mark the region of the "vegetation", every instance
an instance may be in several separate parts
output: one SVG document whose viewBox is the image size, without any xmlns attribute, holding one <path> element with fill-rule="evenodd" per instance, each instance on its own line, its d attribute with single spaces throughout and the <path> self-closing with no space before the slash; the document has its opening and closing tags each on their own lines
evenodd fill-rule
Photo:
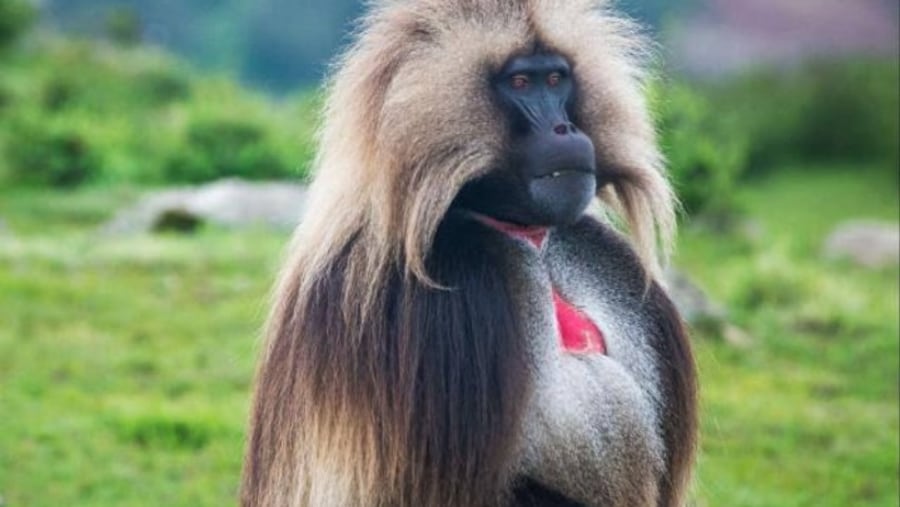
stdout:
<svg viewBox="0 0 900 507">
<path fill-rule="evenodd" d="M 144 48 L 40 37 L 26 47 L 0 57 L 0 183 L 69 187 L 94 183 L 156 184 L 206 181 L 229 176 L 257 179 L 305 177 L 311 160 L 317 98 L 308 94 L 275 102 L 221 77 L 204 77 L 164 55 Z M 743 178 L 761 173 L 776 164 L 834 160 L 863 161 L 893 172 L 899 160 L 897 139 L 900 134 L 897 116 L 885 112 L 898 110 L 898 64 L 887 62 L 853 62 L 811 65 L 786 76 L 762 71 L 725 84 L 702 84 L 667 81 L 656 82 L 651 91 L 670 168 L 687 213 L 728 214 L 734 211 L 734 189 Z"/>
<path fill-rule="evenodd" d="M 43 190 L 3 192 L 0 210 L 17 236 L 0 235 L 0 381 L 4 387 L 0 396 L 0 494 L 8 506 L 218 506 L 234 504 L 256 335 L 264 312 L 265 295 L 284 237 L 261 233 L 230 235 L 210 230 L 193 237 L 98 238 L 93 226 L 136 196 L 135 192 L 98 189 L 70 193 Z"/>
<path fill-rule="evenodd" d="M 364 2 L 360 0 L 332 0 L 328 2 L 299 2 L 295 0 L 203 0 L 175 2 L 124 0 L 42 0 L 42 7 L 54 24 L 69 33 L 104 35 L 114 40 L 130 41 L 139 31 L 145 41 L 163 46 L 202 68 L 220 72 L 231 71 L 245 81 L 277 93 L 285 93 L 299 86 L 312 86 L 319 81 L 326 67 L 324 63 L 346 39 L 352 25 L 348 20 L 355 19 L 362 11 Z M 616 4 L 651 26 L 659 28 L 697 3 L 693 0 L 674 2 L 663 0 L 618 0 Z"/>
<path fill-rule="evenodd" d="M 34 11 L 29 3 L 25 0 L 0 0 L 0 52 L 9 45 L 28 29 L 36 16 Z"/>
<path fill-rule="evenodd" d="M 895 62 L 871 60 L 850 60 L 813 63 L 791 71 L 761 70 L 723 82 L 707 83 L 688 83 L 676 81 L 659 81 L 650 91 L 657 113 L 662 145 L 669 160 L 669 168 L 687 213 L 728 214 L 735 211 L 734 191 L 743 180 L 761 175 L 775 167 L 791 164 L 818 168 L 820 164 L 838 161 L 869 164 L 884 172 L 896 175 L 900 159 L 900 116 L 895 112 L 900 111 L 900 66 Z"/>
<path fill-rule="evenodd" d="M 896 221 L 899 212 L 895 176 L 878 169 L 855 166 L 782 166 L 738 191 L 740 206 L 757 221 L 762 232 L 718 234 L 697 225 L 685 227 L 676 262 L 708 289 L 712 296 L 726 303 L 732 319 L 752 337 L 750 345 L 736 347 L 704 332 L 695 338 L 701 376 L 702 444 L 695 492 L 699 506 L 897 506 L 900 454 L 900 421 L 898 417 L 898 372 L 900 352 L 900 306 L 897 267 L 871 272 L 842 263 L 821 261 L 820 247 L 825 235 L 841 220 L 864 217 Z"/>
<path fill-rule="evenodd" d="M 661 135 L 660 143 L 668 159 L 668 167 L 685 211 L 690 214 L 702 212 L 728 215 L 732 206 L 735 188 L 746 167 L 750 136 L 737 126 L 737 118 L 732 115 L 723 115 L 716 104 L 687 84 L 677 83 L 658 83 L 650 90 L 657 114 L 657 122 Z"/>
<path fill-rule="evenodd" d="M 228 176 L 251 178 L 303 178 L 311 155 L 312 99 L 304 98 L 275 103 L 222 77 L 201 77 L 163 54 L 146 49 L 40 37 L 30 46 L 0 58 L 0 176 L 0 182 L 18 185 L 71 187 L 86 184 L 119 182 L 151 184 L 207 181 Z"/>
<path fill-rule="evenodd" d="M 95 183 L 157 184 L 207 181 L 231 175 L 251 179 L 304 178 L 310 163 L 317 100 L 311 93 L 276 101 L 241 87 L 225 77 L 206 77 L 159 52 L 136 46 L 139 30 L 129 9 L 111 10 L 108 28 L 117 44 L 61 39 L 42 33 L 0 55 L 0 184 L 70 187 Z M 688 83 L 676 80 L 660 80 L 651 87 L 651 97 L 658 117 L 662 143 L 686 213 L 725 216 L 735 213 L 734 190 L 743 179 L 763 173 L 773 166 L 800 162 L 861 161 L 896 174 L 900 128 L 897 112 L 900 65 L 885 61 L 819 62 L 787 73 L 763 70 L 722 83 Z M 3 0 L 1 9 L 24 13 L 11 17 L 9 34 L 22 34 L 32 17 L 18 0 Z"/>
<path fill-rule="evenodd" d="M 896 92 L 900 86 L 900 68 L 896 61 L 861 60 L 815 62 L 790 71 L 763 70 L 700 89 L 719 113 L 736 119 L 734 132 L 744 132 L 751 142 L 747 144 L 748 169 L 754 173 L 764 172 L 778 164 L 800 161 L 826 162 L 835 160 L 873 162 L 894 173 L 900 158 L 897 140 L 900 136 L 900 118 L 895 114 L 900 106 L 900 95 Z"/>
</svg>

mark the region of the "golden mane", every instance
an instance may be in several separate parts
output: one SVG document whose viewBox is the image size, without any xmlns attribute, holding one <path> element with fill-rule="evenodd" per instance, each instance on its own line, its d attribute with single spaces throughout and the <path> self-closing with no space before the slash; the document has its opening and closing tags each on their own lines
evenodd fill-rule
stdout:
<svg viewBox="0 0 900 507">
<path fill-rule="evenodd" d="M 359 273 L 362 302 L 374 301 L 364 288 L 393 263 L 401 262 L 404 269 L 425 282 L 430 280 L 423 263 L 437 227 L 462 185 L 490 170 L 507 139 L 498 119 L 499 111 L 488 95 L 490 73 L 497 70 L 511 54 L 527 52 L 540 43 L 570 57 L 578 78 L 580 99 L 577 113 L 581 126 L 595 144 L 599 166 L 599 199 L 626 223 L 633 242 L 650 273 L 657 274 L 669 251 L 674 229 L 674 197 L 663 171 L 663 164 L 643 95 L 644 65 L 649 54 L 648 45 L 633 23 L 608 13 L 605 2 L 580 0 L 460 0 L 375 2 L 358 30 L 357 39 L 337 62 L 329 83 L 307 216 L 297 232 L 295 265 L 303 265 L 302 278 L 314 277 L 355 234 L 364 238 L 351 270 Z"/>
</svg>

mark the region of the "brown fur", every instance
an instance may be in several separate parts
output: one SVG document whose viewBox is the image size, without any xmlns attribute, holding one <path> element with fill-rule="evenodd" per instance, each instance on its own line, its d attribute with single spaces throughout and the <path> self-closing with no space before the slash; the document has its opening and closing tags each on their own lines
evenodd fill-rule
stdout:
<svg viewBox="0 0 900 507">
<path fill-rule="evenodd" d="M 665 295 L 659 286 L 653 286 L 647 302 L 650 315 L 655 316 L 653 324 L 656 329 L 657 342 L 654 346 L 665 365 L 662 371 L 666 372 L 662 382 L 665 391 L 664 398 L 666 402 L 662 415 L 663 423 L 663 436 L 667 450 L 665 473 L 660 488 L 660 506 L 683 506 L 694 460 L 698 424 L 697 417 L 696 378 L 691 347 L 681 320 L 674 305 Z"/>
<path fill-rule="evenodd" d="M 454 299 L 439 287 L 466 284 L 501 293 L 510 289 L 484 271 L 485 283 L 438 262 L 441 233 L 455 239 L 458 230 L 439 232 L 462 185 L 492 169 L 509 141 L 486 83 L 510 56 L 544 45 L 568 57 L 580 90 L 575 121 L 594 140 L 599 164 L 600 199 L 623 219 L 648 272 L 653 276 L 669 244 L 673 227 L 673 197 L 665 178 L 641 90 L 645 45 L 631 24 L 607 13 L 605 2 L 588 0 L 385 0 L 374 3 L 358 30 L 357 40 L 337 63 L 328 90 L 307 217 L 298 230 L 275 297 L 258 377 L 242 489 L 244 506 L 303 506 L 486 505 L 500 501 L 511 480 L 508 462 L 516 451 L 517 429 L 530 386 L 516 342 L 513 310 L 476 298 Z M 426 316 L 471 311 L 479 306 L 492 311 L 479 318 L 487 327 L 488 346 L 466 342 L 470 329 L 431 329 Z M 441 385 L 435 372 L 453 373 L 452 358 L 459 350 L 434 350 L 425 328 L 475 354 L 474 381 Z M 666 496 L 675 505 L 682 492 L 692 452 L 691 430 L 670 433 L 685 437 L 669 459 L 677 469 Z M 487 243 L 484 254 L 469 252 L 466 266 L 486 266 L 492 254 Z M 672 414 L 692 409 L 692 402 L 677 399 Z M 467 399 L 438 400 L 447 393 Z M 445 427 L 446 419 L 464 427 Z M 477 413 L 454 414 L 458 409 Z"/>
</svg>

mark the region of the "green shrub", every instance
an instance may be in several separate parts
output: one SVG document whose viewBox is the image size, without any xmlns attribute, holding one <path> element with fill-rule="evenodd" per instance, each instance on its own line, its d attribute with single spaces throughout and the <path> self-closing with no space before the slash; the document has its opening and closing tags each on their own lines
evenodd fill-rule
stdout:
<svg viewBox="0 0 900 507">
<path fill-rule="evenodd" d="M 143 448 L 155 448 L 175 450 L 179 449 L 196 450 L 204 448 L 217 433 L 222 431 L 217 425 L 198 417 L 187 417 L 170 414 L 148 414 L 116 420 L 114 427 L 120 438 L 125 441 Z"/>
<path fill-rule="evenodd" d="M 288 166 L 282 159 L 269 134 L 263 126 L 248 120 L 230 119 L 202 119 L 194 119 L 187 129 L 183 143 L 171 157 L 166 165 L 165 176 L 168 181 L 200 182 L 222 177 L 239 177 L 251 179 L 261 179 L 285 177 L 291 175 Z"/>
<path fill-rule="evenodd" d="M 14 183 L 60 187 L 73 187 L 95 178 L 101 173 L 100 158 L 84 131 L 77 123 L 63 122 L 21 121 L 10 126 L 6 138 L 6 154 L 9 176 Z"/>
<path fill-rule="evenodd" d="M 900 96 L 898 92 L 898 66 L 896 62 L 853 60 L 814 63 L 791 71 L 766 70 L 753 72 L 727 81 L 714 83 L 660 82 L 651 91 L 661 135 L 661 144 L 669 162 L 669 169 L 685 209 L 689 214 L 702 213 L 725 217 L 733 209 L 732 196 L 736 184 L 744 177 L 765 172 L 768 168 L 787 163 L 830 162 L 874 163 L 896 172 L 900 158 L 897 140 L 900 136 Z"/>
<path fill-rule="evenodd" d="M 92 61 L 93 55 L 79 56 L 77 50 L 64 50 L 61 58 L 54 58 L 52 64 L 42 70 L 42 74 L 35 79 L 38 83 L 38 104 L 49 112 L 58 112 L 62 109 L 73 107 L 88 110 L 95 114 L 112 116 L 117 114 L 138 113 L 152 114 L 158 112 L 157 108 L 190 98 L 192 92 L 190 77 L 176 66 L 152 60 L 133 64 L 135 68 L 121 68 L 102 61 Z M 89 73 L 84 71 L 85 66 L 90 69 Z"/>
<path fill-rule="evenodd" d="M 900 106 L 898 94 L 898 63 L 889 61 L 859 60 L 817 62 L 790 71 L 762 70 L 719 84 L 702 87 L 703 93 L 709 97 L 717 110 L 733 112 L 750 139 L 749 165 L 752 172 L 764 172 L 770 167 L 788 162 L 819 162 L 842 161 L 886 163 L 886 167 L 895 171 L 899 160 L 897 139 L 900 135 Z"/>
<path fill-rule="evenodd" d="M 106 20 L 106 32 L 108 37 L 115 43 L 125 46 L 133 46 L 140 42 L 142 35 L 142 28 L 140 20 L 137 13 L 134 8 L 125 6 L 120 6 L 112 9 L 108 14 Z"/>
<path fill-rule="evenodd" d="M 42 86 L 40 102 L 42 107 L 49 112 L 56 112 L 68 106 L 77 98 L 80 93 L 77 75 L 72 74 L 58 73 L 48 77 Z"/>
<path fill-rule="evenodd" d="M 657 114 L 657 124 L 661 134 L 660 143 L 667 158 L 670 173 L 685 211 L 691 213 L 704 212 L 714 214 L 728 213 L 731 209 L 734 188 L 746 165 L 748 155 L 746 134 L 741 131 L 735 119 L 718 109 L 706 98 L 684 84 L 674 83 L 662 83 L 657 85 L 652 96 Z"/>
<path fill-rule="evenodd" d="M 13 92 L 6 87 L 3 83 L 0 83 L 0 117 L 4 116 L 4 111 L 11 106 L 14 99 Z"/>
<path fill-rule="evenodd" d="M 190 76 L 178 64 L 161 54 L 136 48 L 130 49 L 96 45 L 82 41 L 65 41 L 36 51 L 33 65 L 27 69 L 27 75 L 23 76 L 39 90 L 38 102 L 52 112 L 62 107 L 74 107 L 107 116 L 135 113 L 153 113 L 153 108 L 188 98 L 191 91 Z"/>
<path fill-rule="evenodd" d="M 135 77 L 135 95 L 151 106 L 162 106 L 176 101 L 189 99 L 192 90 L 190 80 L 187 75 L 170 68 L 151 68 L 138 73 Z"/>
<path fill-rule="evenodd" d="M 319 103 L 314 96 L 303 96 L 295 102 L 285 100 L 277 105 L 223 78 L 198 78 L 194 73 L 161 54 L 141 48 L 126 48 L 53 38 L 40 40 L 0 74 L 0 174 L 6 182 L 39 185 L 70 186 L 89 182 L 158 184 L 206 181 L 231 176 L 255 179 L 302 177 L 312 155 L 313 113 Z"/>
<path fill-rule="evenodd" d="M 26 0 L 0 0 L 0 50 L 9 45 L 14 41 L 29 28 L 36 17 L 35 11 L 30 2 Z"/>
<path fill-rule="evenodd" d="M 811 106 L 804 117 L 803 127 L 798 133 L 798 144 L 800 155 L 809 160 L 830 160 L 834 159 L 877 162 L 897 161 L 900 132 L 900 83 L 898 79 L 898 64 L 863 61 L 850 61 L 839 64 L 822 63 L 809 67 L 806 79 L 811 90 Z"/>
</svg>

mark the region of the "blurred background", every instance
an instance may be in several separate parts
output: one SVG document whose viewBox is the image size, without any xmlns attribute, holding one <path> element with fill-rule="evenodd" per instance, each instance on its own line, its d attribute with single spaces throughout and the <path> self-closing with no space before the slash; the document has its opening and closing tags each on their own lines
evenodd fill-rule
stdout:
<svg viewBox="0 0 900 507">
<path fill-rule="evenodd" d="M 218 506 L 235 504 L 251 380 L 268 293 L 291 229 L 300 216 L 320 100 L 319 81 L 362 7 L 355 0 L 0 0 L 0 506 Z M 898 312 L 898 142 L 898 3 L 894 0 L 622 0 L 621 8 L 642 21 L 661 44 L 657 75 L 648 90 L 683 208 L 680 244 L 670 278 L 677 301 L 693 327 L 702 385 L 702 447 L 691 506 L 898 506 L 900 326 Z"/>
</svg>

